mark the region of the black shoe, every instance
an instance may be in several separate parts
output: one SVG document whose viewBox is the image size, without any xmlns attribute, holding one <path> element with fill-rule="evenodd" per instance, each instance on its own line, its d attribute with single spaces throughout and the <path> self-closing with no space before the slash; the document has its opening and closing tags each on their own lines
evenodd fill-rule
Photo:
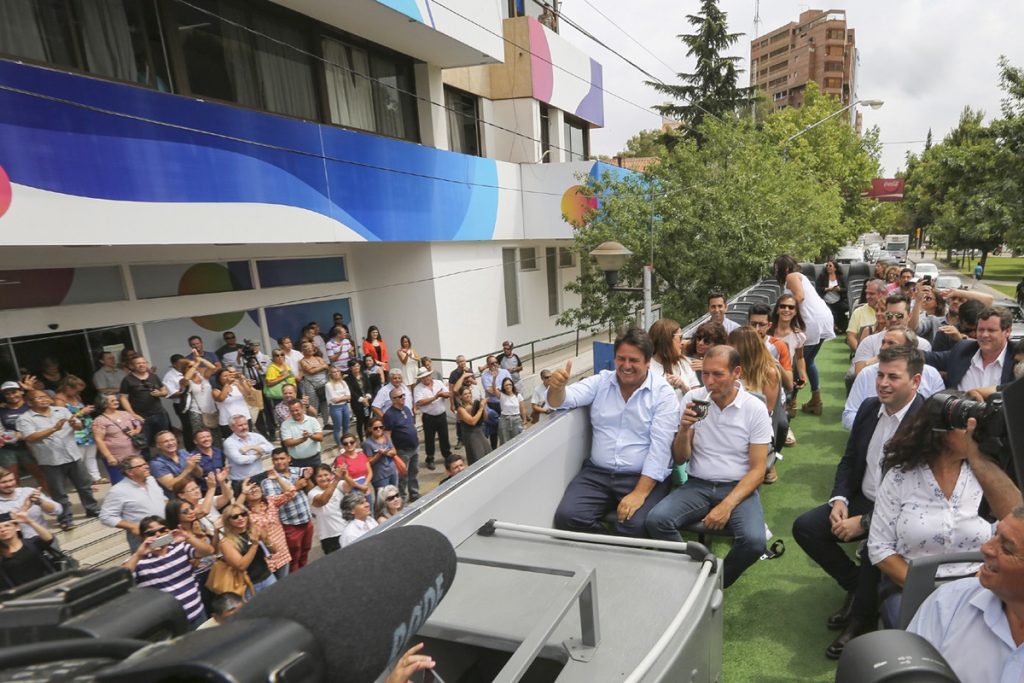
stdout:
<svg viewBox="0 0 1024 683">
<path fill-rule="evenodd" d="M 871 630 L 864 627 L 860 621 L 856 619 L 851 619 L 846 627 L 841 633 L 826 649 L 826 656 L 831 659 L 838 660 L 841 656 L 846 644 L 858 636 Z"/>
<path fill-rule="evenodd" d="M 72 519 L 63 519 L 59 521 L 59 525 L 62 530 L 66 531 L 70 529 L 74 526 Z"/>
<path fill-rule="evenodd" d="M 827 627 L 831 630 L 838 630 L 843 628 L 849 623 L 854 599 L 854 594 L 852 591 L 847 594 L 841 607 L 827 618 Z"/>
<path fill-rule="evenodd" d="M 85 517 L 88 518 L 97 518 L 101 515 L 99 511 L 86 511 L 85 513 Z"/>
<path fill-rule="evenodd" d="M 425 465 L 427 469 L 433 471 L 437 469 L 435 463 L 432 461 L 427 461 Z"/>
</svg>

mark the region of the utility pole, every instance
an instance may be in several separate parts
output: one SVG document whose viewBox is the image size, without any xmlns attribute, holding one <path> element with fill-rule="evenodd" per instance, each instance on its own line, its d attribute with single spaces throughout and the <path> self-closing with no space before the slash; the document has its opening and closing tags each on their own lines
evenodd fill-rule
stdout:
<svg viewBox="0 0 1024 683">
<path fill-rule="evenodd" d="M 760 29 L 761 21 L 759 9 L 760 4 L 760 0 L 754 0 L 753 36 L 755 40 L 760 36 Z M 756 61 L 752 57 L 750 65 L 750 85 L 754 89 L 756 75 L 757 65 Z M 753 90 L 754 98 L 751 104 L 751 115 L 752 121 L 756 126 L 756 90 Z"/>
</svg>

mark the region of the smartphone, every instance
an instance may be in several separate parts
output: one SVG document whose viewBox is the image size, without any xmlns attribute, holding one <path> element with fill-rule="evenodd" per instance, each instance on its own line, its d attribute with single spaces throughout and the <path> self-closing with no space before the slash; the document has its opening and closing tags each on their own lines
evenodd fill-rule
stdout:
<svg viewBox="0 0 1024 683">
<path fill-rule="evenodd" d="M 150 543 L 149 547 L 151 550 L 156 549 L 162 548 L 171 544 L 174 542 L 174 538 L 172 534 L 168 533 L 164 535 L 157 538 Z"/>
</svg>

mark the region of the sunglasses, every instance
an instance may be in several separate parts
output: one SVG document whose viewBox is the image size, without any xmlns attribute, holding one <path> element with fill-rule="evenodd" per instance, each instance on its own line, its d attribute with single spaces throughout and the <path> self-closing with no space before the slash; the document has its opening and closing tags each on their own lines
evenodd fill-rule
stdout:
<svg viewBox="0 0 1024 683">
<path fill-rule="evenodd" d="M 399 498 L 399 494 L 395 494 L 388 496 L 385 498 L 386 502 L 391 502 Z"/>
<path fill-rule="evenodd" d="M 235 520 L 241 518 L 246 518 L 250 515 L 248 512 L 240 512 L 228 516 L 230 520 Z"/>
<path fill-rule="evenodd" d="M 385 429 L 383 427 L 378 425 L 379 426 L 376 426 L 372 427 L 372 431 L 377 431 Z"/>
<path fill-rule="evenodd" d="M 784 304 L 778 304 L 777 307 L 781 310 L 794 310 L 796 309 L 796 305 Z"/>
<path fill-rule="evenodd" d="M 905 316 L 905 314 L 901 312 L 886 312 L 884 317 L 888 320 L 899 319 L 903 319 Z"/>
<path fill-rule="evenodd" d="M 144 532 L 143 536 L 148 538 L 168 531 L 168 527 L 158 527 L 160 528 L 150 529 Z"/>
<path fill-rule="evenodd" d="M 354 445 L 355 445 L 356 442 L 352 440 L 344 440 L 341 444 L 347 446 Z"/>
</svg>

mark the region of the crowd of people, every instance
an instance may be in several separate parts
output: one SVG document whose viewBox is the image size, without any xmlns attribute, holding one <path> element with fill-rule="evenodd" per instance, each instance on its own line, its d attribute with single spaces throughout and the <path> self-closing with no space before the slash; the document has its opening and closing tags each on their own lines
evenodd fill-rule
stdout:
<svg viewBox="0 0 1024 683">
<path fill-rule="evenodd" d="M 60 551 L 47 519 L 68 530 L 74 523 L 67 482 L 77 491 L 85 517 L 124 531 L 130 557 L 124 563 L 140 585 L 162 588 L 179 600 L 193 628 L 219 613 L 217 596 L 232 595 L 226 604 L 236 605 L 307 564 L 314 539 L 326 554 L 351 544 L 420 496 L 418 469 L 421 445 L 430 471 L 442 463 L 449 480 L 500 443 L 516 437 L 528 422 L 520 375 L 522 361 L 507 341 L 500 357 L 491 356 L 475 372 L 461 355 L 451 376 L 442 378 L 429 357 L 419 354 L 404 334 L 393 358 L 379 329 L 371 325 L 361 345 L 353 342 L 341 316 L 336 314 L 328 334 L 321 336 L 316 322 L 304 327 L 297 346 L 284 336 L 268 357 L 249 339 L 240 344 L 231 330 L 223 334 L 224 345 L 211 353 L 198 335 L 187 339 L 188 353 L 175 354 L 161 376 L 145 357 L 127 350 L 119 361 L 111 351 L 99 355 L 91 389 L 96 400 L 85 403 L 86 381 L 61 371 L 59 362 L 47 360 L 37 376 L 26 372 L 2 384 L 0 483 L 0 587 L 13 587 L 57 570 Z M 456 444 L 449 439 L 449 413 L 456 418 Z M 22 472 L 36 478 L 36 487 L 21 486 Z M 537 411 L 548 412 L 543 395 L 534 395 Z M 179 419 L 173 428 L 166 401 Z M 99 491 L 105 482 L 112 485 L 101 498 Z M 324 440 L 332 433 L 335 447 Z"/>
<path fill-rule="evenodd" d="M 996 586 L 997 561 L 1024 563 L 1024 517 L 1020 492 L 967 430 L 938 430 L 924 404 L 929 395 L 948 389 L 981 401 L 1024 373 L 1024 358 L 1010 341 L 1011 315 L 978 290 L 939 290 L 896 269 L 866 282 L 858 305 L 846 310 L 846 284 L 833 261 L 813 283 L 794 259 L 782 255 L 773 266 L 780 293 L 773 305 L 754 303 L 738 321 L 720 291 L 708 295 L 708 319 L 686 340 L 677 321 L 658 319 L 649 330 L 629 329 L 615 339 L 614 367 L 571 384 L 572 366 L 544 371 L 528 405 L 523 397 L 522 362 L 510 342 L 475 371 L 462 355 L 446 379 L 403 336 L 393 359 L 379 329 L 371 327 L 358 347 L 340 319 L 324 337 L 314 322 L 304 329 L 297 350 L 286 336 L 268 358 L 251 341 L 239 346 L 230 332 L 214 354 L 195 336 L 161 379 L 141 355 L 127 357 L 122 371 L 111 353 L 102 355 L 93 382 L 98 397 L 91 407 L 80 398 L 86 383 L 51 368 L 2 384 L 4 430 L 0 484 L 0 579 L 15 586 L 52 566 L 47 516 L 66 528 L 72 523 L 66 480 L 76 488 L 85 514 L 125 531 L 136 581 L 172 592 L 195 626 L 307 564 L 314 536 L 325 554 L 347 546 L 418 498 L 419 414 L 427 469 L 441 459 L 450 478 L 552 411 L 590 406 L 591 454 L 565 492 L 553 519 L 556 528 L 681 540 L 680 531 L 727 531 L 734 539 L 724 562 L 724 586 L 732 586 L 756 561 L 781 555 L 784 546 L 769 543 L 760 487 L 781 480 L 774 464 L 779 453 L 797 440 L 789 423 L 801 413 L 821 420 L 824 404 L 816 358 L 824 342 L 844 334 L 850 355 L 842 423 L 851 432 L 828 500 L 796 517 L 792 531 L 797 544 L 847 593 L 845 601 L 824 626 L 841 631 L 825 654 L 837 659 L 849 640 L 883 622 L 894 626 L 910 560 L 962 550 L 983 550 L 982 589 Z M 90 457 L 104 465 L 113 486 L 100 503 L 92 490 L 104 477 Z M 181 439 L 171 430 L 162 399 L 172 399 L 181 425 Z M 1020 604 L 1019 589 L 996 592 L 998 604 Z M 37 488 L 19 487 L 19 466 L 37 478 Z M 324 437 L 331 431 L 339 451 L 325 462 Z M 942 569 L 950 575 L 973 575 L 981 564 Z M 448 413 L 456 418 L 456 446 L 449 442 Z M 797 393 L 808 384 L 812 396 L 798 408 Z M 1000 527 L 979 513 L 982 498 Z M 845 544 L 862 541 L 855 562 Z"/>
<path fill-rule="evenodd" d="M 677 321 L 661 319 L 648 330 L 630 329 L 615 339 L 615 367 L 570 384 L 571 362 L 548 378 L 548 405 L 562 410 L 589 406 L 592 437 L 590 455 L 565 492 L 555 514 L 555 527 L 572 531 L 607 532 L 679 541 L 683 532 L 726 532 L 734 538 L 724 561 L 724 586 L 729 587 L 760 559 L 779 557 L 785 546 L 766 547 L 768 536 L 760 487 L 780 480 L 770 463 L 794 438 L 786 422 L 797 415 L 795 393 L 807 383 L 813 393 L 799 412 L 813 416 L 825 415 L 815 359 L 822 343 L 845 331 L 851 359 L 843 424 L 851 433 L 837 468 L 831 496 L 793 521 L 793 536 L 801 547 L 846 593 L 845 601 L 823 626 L 840 631 L 824 654 L 838 659 L 849 640 L 882 624 L 896 627 L 909 563 L 917 558 L 979 549 L 985 562 L 944 566 L 939 575 L 971 577 L 927 601 L 911 630 L 927 634 L 945 655 L 954 644 L 941 620 L 955 606 L 976 625 L 972 637 L 1000 655 L 998 667 L 1012 667 L 1013 652 L 1019 652 L 1024 621 L 1024 515 L 1020 492 L 1004 471 L 973 439 L 974 419 L 963 429 L 941 429 L 932 411 L 922 410 L 927 398 L 940 390 L 980 401 L 1024 374 L 1024 352 L 1011 343 L 1012 315 L 978 290 L 940 290 L 897 271 L 890 280 L 868 280 L 862 300 L 843 321 L 828 293 L 836 290 L 837 268 L 828 268 L 816 288 L 793 259 L 783 256 L 774 263 L 781 294 L 773 305 L 755 304 L 747 308 L 745 325 L 729 312 L 725 297 L 715 291 L 708 296 L 708 319 L 686 340 Z M 964 681 L 1017 679 L 973 676 L 965 652 L 953 665 Z M 989 627 L 964 604 L 981 593 L 988 608 Z M 859 563 L 848 556 L 848 543 L 859 543 Z"/>
</svg>

